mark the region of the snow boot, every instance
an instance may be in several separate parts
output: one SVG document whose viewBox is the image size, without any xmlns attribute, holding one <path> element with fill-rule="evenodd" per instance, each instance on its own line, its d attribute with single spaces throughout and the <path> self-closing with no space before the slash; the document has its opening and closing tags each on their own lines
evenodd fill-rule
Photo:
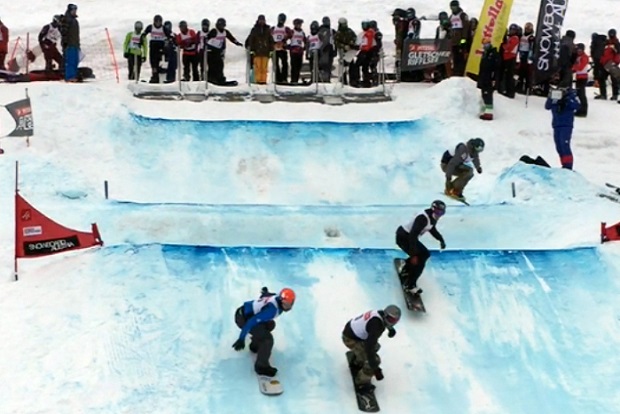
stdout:
<svg viewBox="0 0 620 414">
<path fill-rule="evenodd" d="M 277 373 L 277 369 L 273 367 L 269 366 L 264 367 L 262 366 L 258 366 L 260 367 L 255 367 L 255 370 L 257 374 L 263 376 L 274 377 Z"/>
<path fill-rule="evenodd" d="M 484 113 L 482 114 L 478 117 L 482 120 L 490 121 L 493 120 L 493 114 L 488 113 Z"/>
</svg>

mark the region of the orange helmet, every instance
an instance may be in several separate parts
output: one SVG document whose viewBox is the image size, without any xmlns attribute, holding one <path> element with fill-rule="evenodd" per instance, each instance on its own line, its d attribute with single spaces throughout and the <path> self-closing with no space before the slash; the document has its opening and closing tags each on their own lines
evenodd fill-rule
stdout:
<svg viewBox="0 0 620 414">
<path fill-rule="evenodd" d="M 295 293 L 292 289 L 288 288 L 284 288 L 280 291 L 279 296 L 284 309 L 289 311 L 292 307 L 295 301 L 296 297 Z"/>
</svg>

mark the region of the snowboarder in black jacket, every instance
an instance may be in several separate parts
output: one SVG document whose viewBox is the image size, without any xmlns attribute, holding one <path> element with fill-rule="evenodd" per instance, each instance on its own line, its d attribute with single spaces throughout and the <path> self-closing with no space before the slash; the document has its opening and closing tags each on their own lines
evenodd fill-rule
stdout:
<svg viewBox="0 0 620 414">
<path fill-rule="evenodd" d="M 435 200 L 432 204 L 430 208 L 423 211 L 417 215 L 410 221 L 404 225 L 398 227 L 396 231 L 396 243 L 408 256 L 404 266 L 400 271 L 399 275 L 404 289 L 413 294 L 421 294 L 423 290 L 417 287 L 417 281 L 423 272 L 426 262 L 430 257 L 430 253 L 426 246 L 419 241 L 419 237 L 428 231 L 436 239 L 440 242 L 440 249 L 445 249 L 446 245 L 443 237 L 435 227 L 440 217 L 444 215 L 446 210 L 446 206 L 444 202 L 440 200 Z"/>
</svg>

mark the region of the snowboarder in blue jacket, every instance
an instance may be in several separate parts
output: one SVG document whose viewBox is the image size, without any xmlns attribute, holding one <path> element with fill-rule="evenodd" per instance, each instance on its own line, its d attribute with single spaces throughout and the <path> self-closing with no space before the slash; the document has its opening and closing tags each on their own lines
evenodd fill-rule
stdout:
<svg viewBox="0 0 620 414">
<path fill-rule="evenodd" d="M 241 330 L 238 340 L 233 344 L 233 348 L 237 351 L 243 350 L 245 346 L 245 338 L 249 333 L 251 336 L 250 351 L 256 353 L 257 357 L 255 365 L 256 374 L 272 377 L 276 375 L 277 369 L 271 366 L 269 361 L 274 344 L 274 340 L 271 333 L 275 328 L 276 324 L 274 319 L 279 316 L 282 312 L 287 312 L 291 310 L 295 301 L 295 294 L 293 290 L 289 288 L 282 289 L 278 295 L 269 291 L 266 287 L 262 287 L 260 299 L 247 301 L 235 311 L 235 322 Z"/>
<path fill-rule="evenodd" d="M 569 88 L 562 91 L 562 96 L 558 99 L 552 98 L 553 90 L 550 94 L 545 104 L 545 109 L 552 111 L 552 125 L 554 132 L 554 139 L 557 151 L 563 168 L 572 170 L 573 166 L 573 156 L 570 145 L 575 117 L 575 112 L 579 110 L 581 106 L 576 96 L 574 89 Z"/>
</svg>

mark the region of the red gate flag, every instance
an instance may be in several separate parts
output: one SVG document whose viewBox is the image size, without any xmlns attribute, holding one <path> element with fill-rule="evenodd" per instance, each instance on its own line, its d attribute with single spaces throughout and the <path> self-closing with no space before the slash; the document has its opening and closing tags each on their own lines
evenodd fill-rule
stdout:
<svg viewBox="0 0 620 414">
<path fill-rule="evenodd" d="M 67 228 L 50 219 L 32 206 L 19 193 L 15 193 L 15 222 L 16 226 L 15 253 L 15 258 L 28 258 L 45 256 L 72 250 L 83 249 L 96 246 L 103 246 L 96 223 L 92 223 L 92 232 L 82 232 Z"/>
</svg>

